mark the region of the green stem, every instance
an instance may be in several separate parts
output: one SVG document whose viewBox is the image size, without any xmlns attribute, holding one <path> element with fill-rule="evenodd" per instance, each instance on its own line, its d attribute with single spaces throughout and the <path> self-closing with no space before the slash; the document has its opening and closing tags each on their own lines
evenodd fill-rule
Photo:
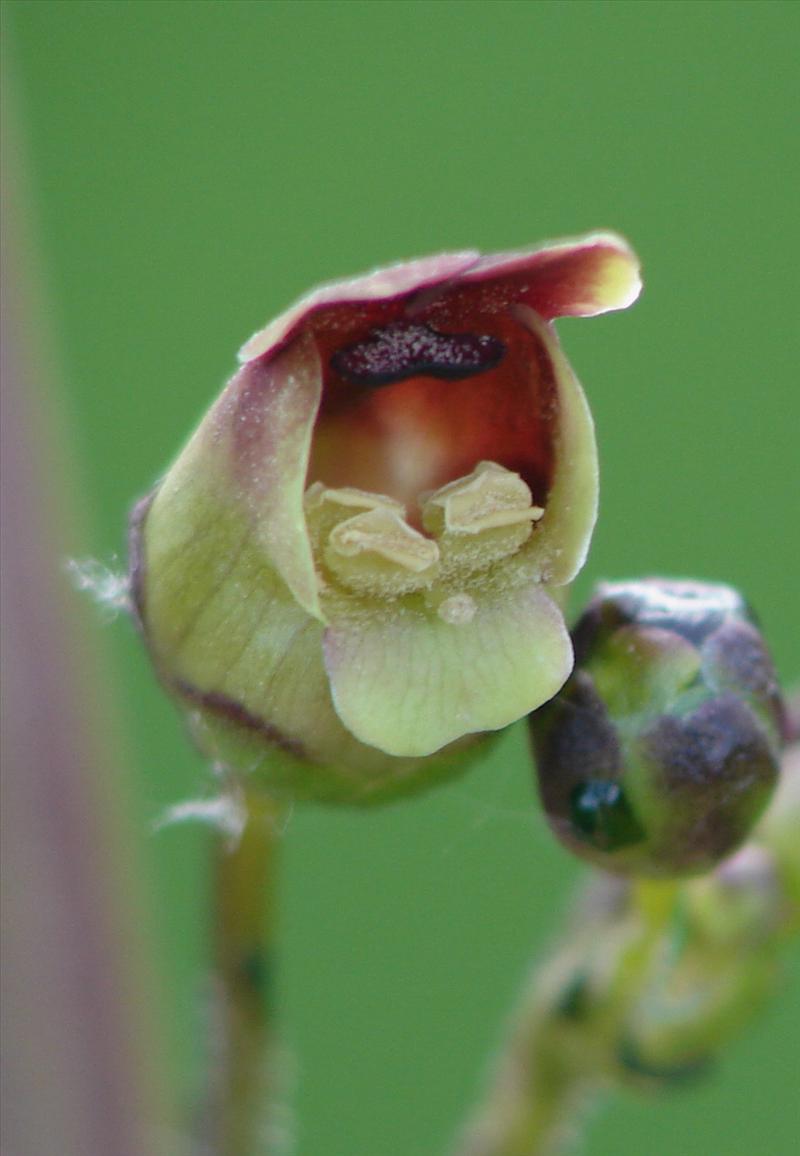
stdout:
<svg viewBox="0 0 800 1156">
<path fill-rule="evenodd" d="M 484 1103 L 476 1114 L 456 1152 L 458 1156 L 542 1156 L 559 1151 L 571 1132 L 582 1103 L 592 1092 L 592 1084 L 582 1072 L 563 1060 L 548 1028 L 545 1018 L 533 992 L 532 998 L 524 1002 Z"/>
<path fill-rule="evenodd" d="M 604 993 L 594 992 L 591 1011 L 580 1006 L 584 998 L 580 988 L 603 931 L 603 918 L 593 918 L 589 904 L 552 957 L 536 972 L 513 1020 L 509 1039 L 502 1052 L 486 1097 L 456 1150 L 456 1156 L 552 1156 L 575 1139 L 582 1107 L 589 1098 L 614 1081 L 618 1047 L 624 1020 L 662 944 L 664 930 L 672 916 L 677 895 L 677 884 L 637 881 L 631 894 L 635 917 L 608 947 Z"/>
<path fill-rule="evenodd" d="M 279 815 L 274 803 L 262 794 L 246 794 L 243 800 L 246 818 L 240 837 L 234 841 L 220 832 L 214 850 L 213 880 L 215 913 L 214 954 L 218 1044 L 212 1080 L 208 1126 L 209 1151 L 215 1156 L 257 1156 L 270 1150 L 268 1110 L 274 1102 L 272 1050 L 274 1028 L 270 989 L 275 906 L 275 865 Z"/>
</svg>

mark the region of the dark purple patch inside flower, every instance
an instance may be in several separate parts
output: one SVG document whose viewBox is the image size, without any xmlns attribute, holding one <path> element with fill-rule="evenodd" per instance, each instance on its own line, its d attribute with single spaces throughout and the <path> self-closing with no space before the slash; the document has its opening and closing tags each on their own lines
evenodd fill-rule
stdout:
<svg viewBox="0 0 800 1156">
<path fill-rule="evenodd" d="M 505 353 L 504 343 L 492 336 L 467 333 L 444 334 L 424 324 L 399 321 L 373 331 L 363 340 L 336 351 L 330 358 L 331 368 L 344 380 L 355 385 L 379 386 L 394 383 L 415 376 L 424 375 L 445 380 L 459 380 L 487 371 L 499 364 Z"/>
</svg>

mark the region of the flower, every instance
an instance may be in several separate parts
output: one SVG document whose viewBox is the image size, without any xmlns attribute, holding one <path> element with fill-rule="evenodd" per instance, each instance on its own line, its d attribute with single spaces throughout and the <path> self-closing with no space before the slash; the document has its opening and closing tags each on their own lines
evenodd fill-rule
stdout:
<svg viewBox="0 0 800 1156">
<path fill-rule="evenodd" d="M 782 700 L 771 659 L 746 603 L 733 588 L 719 584 L 652 579 L 601 585 L 573 632 L 576 668 L 561 693 L 529 719 L 543 805 L 553 831 L 568 848 L 606 869 L 623 873 L 670 876 L 706 872 L 745 841 L 768 801 L 778 780 L 785 727 Z"/>
<path fill-rule="evenodd" d="M 597 470 L 593 424 L 584 396 L 548 323 L 557 316 L 588 316 L 628 306 L 640 292 L 638 262 L 620 237 L 599 233 L 533 250 L 489 256 L 464 251 L 410 262 L 317 289 L 247 342 L 240 354 L 241 366 L 153 494 L 137 507 L 132 522 L 131 580 L 138 616 L 161 679 L 188 710 L 198 744 L 210 755 L 295 796 L 371 801 L 411 789 L 453 769 L 482 734 L 503 728 L 552 696 L 570 673 L 573 653 L 559 606 L 559 590 L 571 581 L 585 558 L 596 514 Z"/>
</svg>

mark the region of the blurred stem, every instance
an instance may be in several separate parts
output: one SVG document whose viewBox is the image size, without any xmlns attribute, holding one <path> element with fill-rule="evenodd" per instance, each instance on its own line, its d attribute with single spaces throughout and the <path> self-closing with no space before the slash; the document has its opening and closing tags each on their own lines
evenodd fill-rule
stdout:
<svg viewBox="0 0 800 1156">
<path fill-rule="evenodd" d="M 246 814 L 243 830 L 235 841 L 220 832 L 214 848 L 213 882 L 215 911 L 214 942 L 215 984 L 219 1017 L 217 1027 L 219 1049 L 212 1081 L 209 1127 L 210 1151 L 216 1156 L 255 1156 L 268 1151 L 270 1123 L 266 1116 L 274 1100 L 272 1050 L 274 1028 L 270 986 L 275 915 L 275 866 L 280 816 L 275 803 L 263 794 L 250 793 L 242 801 Z"/>
<path fill-rule="evenodd" d="M 456 1150 L 456 1156 L 551 1156 L 575 1140 L 584 1103 L 614 1079 L 613 1063 L 625 1016 L 650 971 L 655 954 L 661 950 L 665 930 L 673 916 L 679 892 L 678 884 L 637 880 L 632 895 L 633 917 L 614 952 L 604 995 L 588 1016 L 580 1007 L 583 965 L 602 933 L 602 916 L 593 915 L 591 901 L 584 904 L 572 930 L 535 972 L 515 1016 L 484 1100 Z"/>
<path fill-rule="evenodd" d="M 566 1129 L 592 1088 L 582 1072 L 565 1064 L 548 1031 L 548 1025 L 534 999 L 523 1003 L 488 1096 L 456 1152 L 460 1156 L 537 1156 L 558 1151 L 566 1137 Z"/>
<path fill-rule="evenodd" d="M 152 1010 L 157 997 L 150 983 L 149 922 L 138 893 L 139 867 L 132 840 L 135 823 L 129 812 L 125 751 L 117 729 L 108 675 L 91 625 L 63 578 L 64 560 L 85 539 L 69 424 L 49 332 L 54 307 L 43 292 L 31 210 L 38 200 L 28 185 L 24 131 L 10 69 L 3 68 L 0 133 L 2 186 L 0 328 L 0 618 L 0 714 L 2 718 L 0 795 L 0 869 L 3 957 L 0 973 L 0 1036 L 3 1046 L 0 1151 L 10 1154 L 152 1156 L 163 1151 L 162 1129 L 166 1112 L 163 1045 Z"/>
</svg>

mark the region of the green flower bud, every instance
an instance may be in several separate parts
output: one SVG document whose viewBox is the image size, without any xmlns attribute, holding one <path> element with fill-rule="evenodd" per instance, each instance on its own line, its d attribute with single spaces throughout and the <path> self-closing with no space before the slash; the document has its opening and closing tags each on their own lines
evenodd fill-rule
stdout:
<svg viewBox="0 0 800 1156">
<path fill-rule="evenodd" d="M 460 768 L 483 736 L 524 716 L 558 690 L 572 667 L 572 648 L 560 608 L 561 594 L 585 559 L 596 513 L 596 449 L 589 407 L 549 324 L 558 315 L 586 316 L 629 305 L 639 293 L 638 263 L 626 244 L 612 235 L 598 234 L 529 251 L 485 257 L 473 252 L 439 255 L 321 288 L 255 335 L 240 352 L 241 366 L 152 496 L 137 508 L 132 527 L 131 586 L 143 633 L 163 683 L 186 710 L 195 739 L 207 756 L 287 797 L 371 803 L 417 789 Z"/>
<path fill-rule="evenodd" d="M 774 670 L 765 645 L 741 596 L 725 585 L 649 580 L 601 586 L 573 632 L 577 667 L 557 698 L 530 716 L 530 731 L 537 764 L 540 795 L 551 827 L 562 842 L 574 852 L 607 870 L 645 875 L 667 876 L 705 872 L 743 842 L 767 803 L 778 777 L 782 735 L 782 707 Z"/>
</svg>

